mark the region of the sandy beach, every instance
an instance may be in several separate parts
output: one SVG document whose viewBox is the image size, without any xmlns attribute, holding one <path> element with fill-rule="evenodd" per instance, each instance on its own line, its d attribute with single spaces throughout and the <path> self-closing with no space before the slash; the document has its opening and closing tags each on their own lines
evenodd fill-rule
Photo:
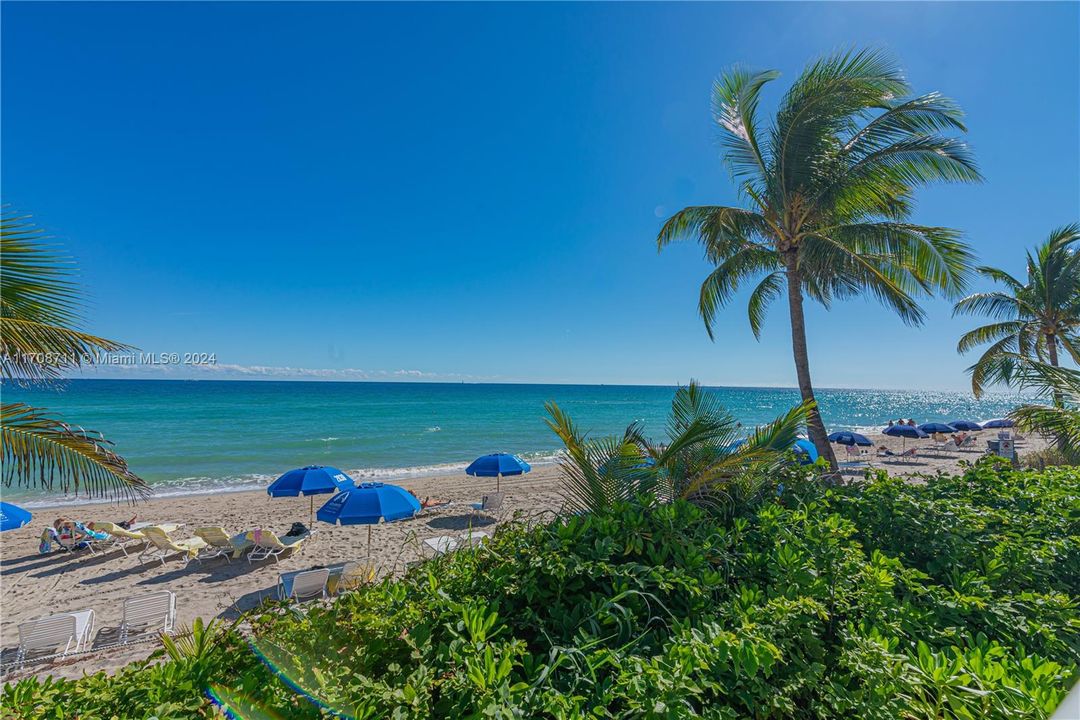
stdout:
<svg viewBox="0 0 1080 720">
<path fill-rule="evenodd" d="M 294 521 L 309 523 L 308 498 L 271 499 L 263 492 L 236 492 L 151 499 L 136 506 L 99 504 L 57 509 L 37 508 L 31 525 L 0 536 L 0 630 L 5 664 L 12 659 L 18 641 L 17 624 L 57 611 L 92 608 L 97 616 L 92 651 L 49 665 L 29 665 L 19 674 L 48 674 L 77 677 L 88 671 L 113 670 L 128 662 L 146 657 L 158 644 L 152 640 L 112 649 L 124 598 L 167 588 L 176 594 L 178 627 L 188 626 L 196 617 L 230 619 L 274 595 L 278 574 L 367 557 L 367 526 L 333 526 L 316 521 L 310 524 L 316 531 L 300 551 L 276 561 L 214 560 L 185 564 L 181 556 L 139 564 L 137 549 L 126 557 L 119 549 L 93 556 L 86 552 L 38 555 L 38 539 L 45 524 L 61 514 L 87 521 L 118 521 L 137 513 L 140 521 L 183 524 L 173 535 L 178 539 L 192 537 L 196 528 L 218 525 L 231 534 L 261 526 L 283 534 Z M 380 576 L 402 572 L 406 563 L 432 554 L 422 540 L 444 535 L 459 535 L 471 526 L 492 533 L 495 519 L 472 515 L 469 505 L 495 489 L 495 480 L 455 474 L 412 479 L 401 483 L 422 497 L 449 498 L 453 504 L 414 519 L 373 526 L 371 554 Z M 520 477 L 502 479 L 501 488 L 505 495 L 501 521 L 517 516 L 548 519 L 561 508 L 557 467 L 548 465 Z M 990 433 L 983 433 L 976 447 L 969 451 L 932 455 L 926 441 L 919 441 L 919 456 L 907 461 L 881 463 L 870 447 L 870 463 L 895 475 L 917 475 L 956 470 L 981 456 Z M 848 463 L 842 447 L 838 456 L 847 479 L 858 479 L 867 465 Z M 914 442 L 871 435 L 876 444 L 898 451 Z M 1042 441 L 1033 438 L 1020 446 L 1021 453 L 1042 447 Z M 315 496 L 316 509 L 329 496 Z"/>
</svg>

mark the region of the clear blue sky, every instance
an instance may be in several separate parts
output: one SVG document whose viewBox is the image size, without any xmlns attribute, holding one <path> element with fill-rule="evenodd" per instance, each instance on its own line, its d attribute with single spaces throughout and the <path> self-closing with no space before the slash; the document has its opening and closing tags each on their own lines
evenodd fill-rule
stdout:
<svg viewBox="0 0 1080 720">
<path fill-rule="evenodd" d="M 962 228 L 984 262 L 1021 273 L 1023 250 L 1060 225 L 1080 219 L 1080 4 L 1070 3 L 593 4 L 55 4 L 3 3 L 3 200 L 38 217 L 77 256 L 90 297 L 88 328 L 153 352 L 213 352 L 222 364 L 355 371 L 341 376 L 462 378 L 532 382 L 677 383 L 694 377 L 711 384 L 794 385 L 786 309 L 776 305 L 761 343 L 753 340 L 741 301 L 723 315 L 717 343 L 708 341 L 696 312 L 696 292 L 707 267 L 693 244 L 656 254 L 654 241 L 662 218 L 686 204 L 737 201 L 718 156 L 709 110 L 710 82 L 735 62 L 783 71 L 769 104 L 811 57 L 851 45 L 883 46 L 897 54 L 917 92 L 939 91 L 958 100 L 968 114 L 969 136 L 988 182 L 979 186 L 945 186 L 920 192 L 917 220 Z M 972 321 L 951 319 L 948 302 L 932 301 L 926 326 L 914 330 L 871 303 L 851 302 L 808 313 L 812 359 L 817 385 L 838 387 L 964 388 L 967 359 L 955 356 L 955 339 Z"/>
</svg>

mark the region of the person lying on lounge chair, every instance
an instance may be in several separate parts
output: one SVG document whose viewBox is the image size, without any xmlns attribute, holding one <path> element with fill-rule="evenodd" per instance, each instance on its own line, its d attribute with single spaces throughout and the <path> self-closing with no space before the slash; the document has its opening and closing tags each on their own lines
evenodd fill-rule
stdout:
<svg viewBox="0 0 1080 720">
<path fill-rule="evenodd" d="M 406 491 L 420 502 L 421 509 L 426 509 L 446 506 L 452 503 L 450 499 L 439 499 L 428 496 L 422 499 L 411 489 L 406 488 Z"/>
</svg>

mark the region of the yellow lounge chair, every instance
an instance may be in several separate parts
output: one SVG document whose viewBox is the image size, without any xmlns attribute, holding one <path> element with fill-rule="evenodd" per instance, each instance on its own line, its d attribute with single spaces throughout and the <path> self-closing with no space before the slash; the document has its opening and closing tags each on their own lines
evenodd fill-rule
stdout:
<svg viewBox="0 0 1080 720">
<path fill-rule="evenodd" d="M 276 563 L 281 555 L 290 550 L 298 550 L 306 539 L 310 537 L 313 532 L 309 531 L 302 535 L 294 536 L 286 536 L 283 541 L 271 531 L 263 529 L 258 529 L 246 534 L 254 544 L 248 556 L 248 563 L 272 557 Z"/>
<path fill-rule="evenodd" d="M 250 549 L 253 545 L 248 533 L 240 533 L 230 537 L 222 527 L 203 527 L 195 530 L 195 535 L 206 543 L 206 547 L 201 548 L 195 559 L 201 561 L 223 556 L 230 564 L 232 558 L 239 558 L 245 550 Z"/>
<path fill-rule="evenodd" d="M 357 589 L 363 585 L 373 582 L 376 576 L 376 568 L 373 558 L 365 558 L 360 561 L 351 561 L 344 563 L 341 573 L 334 588 L 335 594 Z"/>
<path fill-rule="evenodd" d="M 163 566 L 167 556 L 173 553 L 182 553 L 185 557 L 185 562 L 188 562 L 197 555 L 199 550 L 206 547 L 206 542 L 201 538 L 193 538 L 177 541 L 171 538 L 161 527 L 151 526 L 141 530 L 148 542 L 146 547 L 139 556 L 140 563 L 143 563 L 145 558 L 160 560 Z"/>
</svg>

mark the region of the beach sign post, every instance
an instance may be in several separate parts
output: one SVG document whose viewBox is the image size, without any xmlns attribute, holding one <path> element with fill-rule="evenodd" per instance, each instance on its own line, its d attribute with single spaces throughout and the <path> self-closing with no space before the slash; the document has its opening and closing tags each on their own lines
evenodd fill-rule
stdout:
<svg viewBox="0 0 1080 720">
<path fill-rule="evenodd" d="M 359 524 L 368 525 L 367 541 L 369 558 L 371 554 L 371 526 L 381 521 L 392 522 L 413 517 L 421 510 L 420 501 L 411 493 L 400 486 L 375 482 L 363 483 L 341 491 L 324 504 L 316 514 L 318 520 L 332 524 L 348 525 Z"/>
<path fill-rule="evenodd" d="M 312 465 L 288 471 L 268 486 L 267 492 L 270 497 L 286 497 L 309 496 L 309 523 L 314 522 L 313 495 L 320 494 L 327 494 L 355 487 L 352 479 L 342 471 L 332 467 Z"/>
<path fill-rule="evenodd" d="M 531 466 L 517 455 L 506 453 L 494 453 L 479 457 L 466 468 L 466 473 L 471 476 L 484 477 L 497 477 L 497 492 L 499 492 L 501 477 L 506 476 L 522 475 L 531 471 Z"/>
</svg>

